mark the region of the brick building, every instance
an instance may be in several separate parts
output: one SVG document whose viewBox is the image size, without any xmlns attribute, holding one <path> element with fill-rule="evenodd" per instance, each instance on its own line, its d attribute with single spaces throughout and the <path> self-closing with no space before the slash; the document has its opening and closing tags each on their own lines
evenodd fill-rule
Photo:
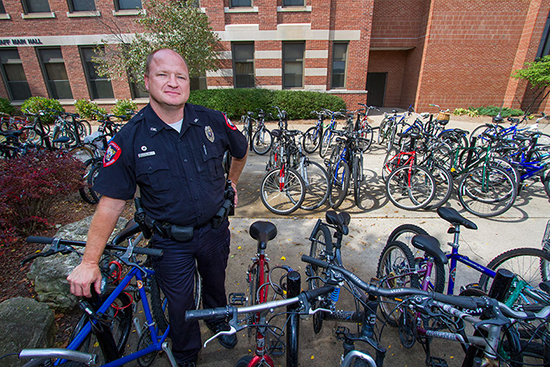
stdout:
<svg viewBox="0 0 550 367">
<path fill-rule="evenodd" d="M 510 107 L 525 107 L 530 101 L 530 90 L 525 82 L 510 78 L 511 73 L 525 63 L 550 52 L 549 22 L 550 2 L 545 0 L 201 0 L 196 2 L 208 16 L 212 27 L 220 36 L 224 50 L 220 70 L 206 75 L 198 85 L 205 88 L 247 88 L 292 89 L 321 91 L 341 96 L 351 109 L 359 102 L 388 107 L 413 105 L 419 110 L 426 110 L 431 102 L 447 108 L 503 104 Z M 59 99 L 69 108 L 78 98 L 91 99 L 103 105 L 110 105 L 117 99 L 133 99 L 141 103 L 147 102 L 147 95 L 139 87 L 123 81 L 110 81 L 95 74 L 91 57 L 94 45 L 104 40 L 117 43 L 110 30 L 118 28 L 126 37 L 140 31 L 134 20 L 142 6 L 141 0 L 0 0 L 0 95 L 17 103 L 32 95 L 46 96 Z M 546 102 L 539 110 L 550 113 L 550 103 Z"/>
</svg>

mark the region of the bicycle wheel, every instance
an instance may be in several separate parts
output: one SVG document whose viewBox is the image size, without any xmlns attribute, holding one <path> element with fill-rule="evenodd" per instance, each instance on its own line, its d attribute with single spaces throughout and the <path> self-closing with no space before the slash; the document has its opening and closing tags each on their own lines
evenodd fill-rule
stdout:
<svg viewBox="0 0 550 367">
<path fill-rule="evenodd" d="M 514 203 L 517 193 L 517 188 L 512 177 L 503 169 L 499 167 L 490 165 L 486 167 L 480 166 L 465 174 L 459 185 L 457 194 L 460 202 L 466 211 L 481 217 L 488 217 L 500 215 L 508 210 Z"/>
<path fill-rule="evenodd" d="M 397 155 L 401 152 L 396 148 L 394 147 L 387 152 L 385 157 L 384 162 L 382 169 L 382 177 L 385 182 L 392 170 L 406 163 L 410 156 L 408 155 Z"/>
<path fill-rule="evenodd" d="M 515 304 L 526 304 L 539 303 L 550 304 L 550 296 L 538 288 L 540 283 L 550 280 L 550 269 L 548 265 L 550 260 L 550 254 L 541 249 L 529 248 L 518 248 L 502 253 L 489 262 L 486 267 L 495 271 L 499 269 L 506 269 L 512 272 L 517 278 L 518 282 L 525 282 L 525 284 L 517 283 L 513 283 L 512 287 L 526 286 L 516 300 L 513 300 Z M 484 291 L 488 291 L 492 284 L 492 278 L 486 275 L 481 275 L 479 282 L 480 286 Z"/>
<path fill-rule="evenodd" d="M 550 173 L 549 173 L 544 177 L 540 177 L 542 178 L 541 182 L 542 181 L 544 188 L 545 191 L 548 197 L 550 198 Z"/>
<path fill-rule="evenodd" d="M 97 192 L 93 189 L 93 187 L 101 169 L 102 165 L 101 163 L 99 164 L 94 164 L 89 173 L 87 177 L 87 180 L 88 190 L 91 198 L 94 203 L 98 203 L 101 197 L 101 194 Z"/>
<path fill-rule="evenodd" d="M 309 127 L 311 128 L 307 129 L 303 136 L 303 145 L 305 152 L 309 153 L 310 154 L 315 152 L 319 146 L 321 141 L 320 130 L 317 129 L 317 127 Z"/>
<path fill-rule="evenodd" d="M 299 313 L 295 311 L 291 311 L 288 317 L 287 324 L 288 322 L 287 329 L 286 358 L 286 367 L 298 367 L 299 347 L 299 331 L 300 317 Z"/>
<path fill-rule="evenodd" d="M 302 204 L 304 200 L 306 191 L 304 182 L 299 174 L 295 170 L 285 167 L 273 169 L 266 174 L 262 180 L 260 189 L 262 202 L 267 209 L 276 214 L 282 215 L 286 215 L 291 213 L 298 209 Z"/>
<path fill-rule="evenodd" d="M 382 251 L 379 259 L 376 276 L 380 281 L 381 287 L 386 288 L 419 287 L 418 278 L 415 272 L 415 261 L 413 256 L 407 245 L 398 241 L 393 241 L 386 245 Z M 380 311 L 390 326 L 397 326 L 401 313 L 397 304 L 398 300 L 380 297 Z"/>
<path fill-rule="evenodd" d="M 433 177 L 435 181 L 435 192 L 434 196 L 432 200 L 428 206 L 426 206 L 426 209 L 436 209 L 441 206 L 445 204 L 449 199 L 452 193 L 453 187 L 453 179 L 450 171 L 444 168 L 438 166 L 434 164 L 432 167 L 427 167 L 430 173 Z"/>
<path fill-rule="evenodd" d="M 513 166 L 509 161 L 502 158 L 493 157 L 490 164 L 493 165 L 497 166 L 501 168 L 507 172 L 513 179 L 515 185 L 519 188 L 520 180 L 520 175 L 516 167 Z"/>
<path fill-rule="evenodd" d="M 69 147 L 75 143 L 76 139 L 74 132 L 67 128 L 61 128 L 54 132 L 53 138 L 52 141 L 52 146 L 58 149 L 69 149 Z M 54 142 L 54 141 L 63 137 L 67 137 L 69 140 L 65 143 Z"/>
<path fill-rule="evenodd" d="M 446 130 L 442 132 L 436 137 L 442 141 L 448 144 L 453 152 L 459 149 L 465 148 L 469 146 L 468 140 L 465 135 L 457 132 L 453 130 Z"/>
<path fill-rule="evenodd" d="M 373 130 L 371 126 L 367 124 L 364 124 L 359 131 L 359 137 L 362 138 L 360 148 L 361 146 L 362 151 L 364 152 L 368 150 L 372 144 L 374 134 Z"/>
<path fill-rule="evenodd" d="M 327 246 L 332 248 L 332 244 L 331 235 L 328 227 L 324 224 L 320 224 L 316 232 L 313 236 L 313 239 L 311 243 L 309 256 L 321 260 L 326 261 L 325 251 Z M 308 265 L 311 270 L 311 274 L 308 274 L 308 290 L 311 290 L 319 288 L 324 285 L 319 279 L 323 270 L 313 265 Z M 313 326 L 315 334 L 319 333 L 322 328 L 323 320 L 324 316 L 323 312 L 318 312 L 313 315 Z M 317 308 L 317 300 L 311 300 L 312 308 Z M 324 303 L 323 299 L 319 302 Z"/>
<path fill-rule="evenodd" d="M 305 185 L 305 198 L 300 208 L 306 210 L 313 210 L 318 208 L 326 202 L 329 192 L 329 181 L 327 172 L 319 163 L 311 161 L 306 158 L 300 170 L 301 176 Z"/>
<path fill-rule="evenodd" d="M 84 181 L 84 186 L 79 189 L 79 193 L 82 199 L 86 202 L 92 204 L 96 204 L 97 200 L 91 195 L 91 187 L 89 186 L 90 182 L 89 183 L 88 177 L 96 164 L 101 164 L 101 161 L 97 162 L 97 161 L 93 159 L 89 159 L 84 163 L 85 167 L 85 173 L 83 177 Z"/>
<path fill-rule="evenodd" d="M 83 138 L 91 134 L 92 132 L 91 124 L 86 120 L 78 120 L 79 128 L 80 130 L 81 128 L 84 136 L 80 136 Z"/>
<path fill-rule="evenodd" d="M 331 145 L 332 145 L 333 134 L 332 130 L 328 129 L 324 131 L 320 144 L 319 149 L 320 157 L 323 158 L 330 154 L 330 153 L 332 149 Z"/>
<path fill-rule="evenodd" d="M 363 158 L 362 154 L 356 154 L 353 159 L 353 174 L 354 194 L 354 198 L 356 206 L 362 209 L 363 196 L 366 191 L 366 182 L 364 169 Z"/>
<path fill-rule="evenodd" d="M 93 332 L 89 333 L 79 346 L 75 350 L 88 353 L 97 354 L 98 358 L 98 365 L 102 365 L 113 360 L 123 355 L 126 344 L 132 328 L 132 300 L 124 293 L 120 293 L 111 307 L 102 315 L 104 316 L 102 326 L 109 328 L 116 346 L 118 356 L 105 356 L 96 336 Z M 89 321 L 88 315 L 83 315 L 78 322 L 69 339 L 69 346 Z"/>
<path fill-rule="evenodd" d="M 90 159 L 94 158 L 94 151 L 88 147 L 83 145 L 82 146 L 78 146 L 70 149 L 69 152 L 74 158 L 82 162 L 86 162 Z"/>
<path fill-rule="evenodd" d="M 412 239 L 415 235 L 420 234 L 429 235 L 426 231 L 420 227 L 412 224 L 403 224 L 393 230 L 387 240 L 386 244 L 396 241 L 406 244 L 411 251 L 415 260 L 416 269 L 419 271 L 418 280 L 420 286 L 422 284 L 428 260 L 433 263 L 430 286 L 430 289 L 440 293 L 444 292 L 445 284 L 445 273 L 446 273 L 444 264 L 433 261 L 429 255 L 413 246 Z"/>
<path fill-rule="evenodd" d="M 253 357 L 249 355 L 245 356 L 244 356 L 241 358 L 239 360 L 236 364 L 235 367 L 248 367 L 249 363 L 251 362 Z"/>
<path fill-rule="evenodd" d="M 472 131 L 470 135 L 470 141 L 469 146 L 485 146 L 490 143 L 490 138 L 483 135 L 490 135 L 494 136 L 498 134 L 503 128 L 499 125 L 484 124 L 479 126 Z"/>
<path fill-rule="evenodd" d="M 435 184 L 434 179 L 427 169 L 422 167 L 413 165 L 414 166 L 403 166 L 395 169 L 391 172 L 386 181 L 386 193 L 390 201 L 396 206 L 402 209 L 409 210 L 414 210 L 426 207 L 431 201 L 435 193 Z"/>
<path fill-rule="evenodd" d="M 490 365 L 499 366 L 523 367 L 523 356 L 521 348 L 521 345 L 518 333 L 513 327 L 504 327 L 501 335 L 499 339 L 499 344 L 496 353 L 496 362 Z M 474 360 L 476 357 L 482 359 L 485 357 L 485 350 L 475 345 L 468 346 L 462 365 L 463 367 L 477 366 Z M 481 332 L 476 330 L 473 336 L 482 336 Z"/>
<path fill-rule="evenodd" d="M 255 153 L 260 155 L 264 155 L 270 150 L 273 143 L 272 135 L 269 130 L 265 128 L 261 128 L 260 130 L 256 131 L 252 139 L 252 147 Z"/>
<path fill-rule="evenodd" d="M 337 209 L 341 205 L 345 198 L 347 194 L 349 186 L 350 177 L 350 173 L 348 164 L 345 161 L 341 160 L 334 165 L 333 165 L 329 171 L 329 203 L 333 209 Z"/>
</svg>

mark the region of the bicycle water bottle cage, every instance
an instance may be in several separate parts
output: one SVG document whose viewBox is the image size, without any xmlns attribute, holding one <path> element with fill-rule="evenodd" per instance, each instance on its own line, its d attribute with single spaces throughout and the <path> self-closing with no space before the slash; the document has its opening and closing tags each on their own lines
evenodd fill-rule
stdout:
<svg viewBox="0 0 550 367">
<path fill-rule="evenodd" d="M 446 264 L 448 260 L 445 254 L 440 248 L 440 244 L 437 239 L 429 235 L 417 234 L 412 239 L 412 243 L 414 247 L 423 251 L 424 251 L 434 258 L 435 261 L 439 263 Z"/>
<path fill-rule="evenodd" d="M 454 209 L 449 207 L 441 207 L 437 209 L 438 215 L 443 219 L 447 221 L 453 225 L 462 225 L 469 229 L 477 230 L 477 225 L 471 221 L 465 218 L 461 215 Z"/>
<path fill-rule="evenodd" d="M 277 234 L 277 228 L 273 223 L 269 222 L 261 221 L 257 221 L 251 225 L 249 230 L 250 236 L 254 239 L 258 241 L 258 249 L 265 249 L 268 241 L 274 239 Z"/>
<path fill-rule="evenodd" d="M 346 236 L 349 232 L 348 226 L 352 217 L 346 212 L 337 213 L 334 211 L 327 211 L 326 216 L 327 223 L 336 226 L 338 232 Z"/>
</svg>

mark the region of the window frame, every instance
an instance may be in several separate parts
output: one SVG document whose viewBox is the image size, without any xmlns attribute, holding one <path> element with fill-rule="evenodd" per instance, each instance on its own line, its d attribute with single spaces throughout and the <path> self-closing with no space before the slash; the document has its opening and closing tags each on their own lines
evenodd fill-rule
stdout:
<svg viewBox="0 0 550 367">
<path fill-rule="evenodd" d="M 235 8 L 252 7 L 253 5 L 253 0 L 249 0 L 250 5 L 235 5 L 234 2 L 236 0 L 229 0 L 229 7 L 231 8 Z"/>
<path fill-rule="evenodd" d="M 6 14 L 5 6 L 4 5 L 2 0 L 0 0 L 0 14 Z"/>
<path fill-rule="evenodd" d="M 66 67 L 61 47 L 42 47 L 38 48 L 35 48 L 37 56 L 40 66 L 45 84 L 48 92 L 49 97 L 55 99 L 74 99 L 71 86 Z M 50 64 L 63 64 L 65 71 L 66 76 L 67 74 L 67 79 L 50 79 L 47 66 Z M 45 62 L 43 56 L 42 51 L 47 51 L 50 50 L 59 50 L 61 57 L 61 61 L 51 61 Z M 62 82 L 66 81 L 70 95 L 66 97 L 61 97 L 57 92 L 57 88 L 53 88 L 52 85 L 56 82 Z"/>
<path fill-rule="evenodd" d="M 90 50 L 92 51 L 97 47 L 92 45 L 80 45 L 79 48 L 80 58 L 81 56 L 82 67 L 83 67 L 89 94 L 91 100 L 112 99 L 114 98 L 114 92 L 112 82 L 109 78 L 100 78 L 92 80 L 88 70 L 88 62 L 85 56 L 85 50 Z M 112 96 L 105 97 L 101 96 L 95 97 L 93 94 L 94 88 L 93 88 L 95 81 L 107 80 L 109 83 L 111 88 Z M 90 59 L 90 63 L 94 64 Z"/>
<path fill-rule="evenodd" d="M 255 46 L 254 42 L 232 42 L 232 56 L 233 78 L 233 84 L 234 88 L 256 88 L 255 71 Z M 238 60 L 235 57 L 236 53 L 235 48 L 241 46 L 252 46 L 252 57 L 248 59 Z M 252 64 L 252 74 L 237 74 L 237 63 L 248 63 Z M 252 80 L 252 86 L 238 86 L 237 80 L 237 76 L 241 76 L 239 75 L 246 76 L 251 76 Z"/>
<path fill-rule="evenodd" d="M 51 12 L 51 8 L 49 4 L 49 0 L 40 0 L 46 2 L 48 6 L 48 10 L 42 11 L 36 12 L 38 11 L 30 11 L 30 8 L 28 2 L 31 1 L 35 1 L 33 0 L 22 0 L 21 2 L 23 9 L 24 13 L 27 14 L 46 13 L 47 13 Z"/>
<path fill-rule="evenodd" d="M 143 9 L 143 1 L 141 0 L 140 1 L 141 4 L 139 8 L 121 8 L 120 5 L 120 1 L 122 0 L 114 0 L 114 3 L 115 11 L 123 11 L 139 10 Z"/>
<path fill-rule="evenodd" d="M 93 9 L 79 10 L 75 10 L 74 3 L 75 0 L 67 0 L 68 8 L 69 6 L 69 11 L 70 13 L 79 12 L 90 12 L 97 11 L 96 2 L 95 0 L 87 0 L 93 3 Z"/>
<path fill-rule="evenodd" d="M 292 0 L 282 0 L 282 7 L 302 7 L 306 6 L 306 1 L 304 0 L 298 0 L 302 3 L 300 4 L 295 4 L 289 5 L 284 3 L 287 1 L 294 1 Z M 293 0 L 295 1 L 297 0 Z"/>
<path fill-rule="evenodd" d="M 541 58 L 547 55 L 550 55 L 550 12 L 549 12 L 542 34 L 537 53 L 537 58 Z"/>
<path fill-rule="evenodd" d="M 282 45 L 282 89 L 303 89 L 305 84 L 305 48 L 306 44 L 305 41 L 292 41 L 288 42 L 283 42 Z M 285 86 L 285 75 L 286 75 L 285 71 L 287 62 L 301 62 L 301 86 L 288 86 L 290 87 Z M 285 50 L 286 46 L 291 45 L 295 45 L 299 44 L 303 46 L 302 51 L 302 56 L 300 60 L 300 58 L 292 59 L 285 57 Z"/>
<path fill-rule="evenodd" d="M 331 71 L 331 89 L 345 89 L 347 85 L 347 78 L 348 60 L 349 42 L 345 41 L 335 41 L 332 46 L 332 50 Z M 334 71 L 335 69 L 334 65 L 336 61 L 335 56 L 335 51 L 336 45 L 345 45 L 346 47 L 345 52 L 345 56 L 343 60 L 344 63 L 343 82 L 343 86 L 334 86 L 335 75 Z M 341 62 L 342 60 L 337 60 Z M 336 75 L 341 75 L 340 73 Z"/>
<path fill-rule="evenodd" d="M 0 59 L 0 73 L 10 100 L 11 101 L 23 101 L 32 96 L 26 75 L 23 66 L 22 61 L 19 55 L 17 48 L 0 48 L 0 54 L 3 51 L 14 51 L 17 53 L 18 61 L 16 62 L 9 62 L 5 63 L 1 61 L 1 56 Z M 12 85 L 8 79 L 6 71 L 3 65 L 8 65 L 13 64 L 20 65 L 23 71 L 23 74 L 25 77 L 24 83 L 26 83 L 26 87 L 28 91 L 28 97 L 21 99 L 15 99 L 11 86 Z M 24 81 L 17 81 L 22 83 Z"/>
</svg>

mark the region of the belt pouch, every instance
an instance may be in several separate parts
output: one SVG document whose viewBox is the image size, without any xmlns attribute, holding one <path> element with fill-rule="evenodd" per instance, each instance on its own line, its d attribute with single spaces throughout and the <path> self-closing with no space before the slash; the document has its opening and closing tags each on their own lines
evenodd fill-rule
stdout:
<svg viewBox="0 0 550 367">
<path fill-rule="evenodd" d="M 171 225 L 171 238 L 176 241 L 181 242 L 185 242 L 190 241 L 193 237 L 193 227 L 187 227 L 175 225 Z"/>
</svg>

